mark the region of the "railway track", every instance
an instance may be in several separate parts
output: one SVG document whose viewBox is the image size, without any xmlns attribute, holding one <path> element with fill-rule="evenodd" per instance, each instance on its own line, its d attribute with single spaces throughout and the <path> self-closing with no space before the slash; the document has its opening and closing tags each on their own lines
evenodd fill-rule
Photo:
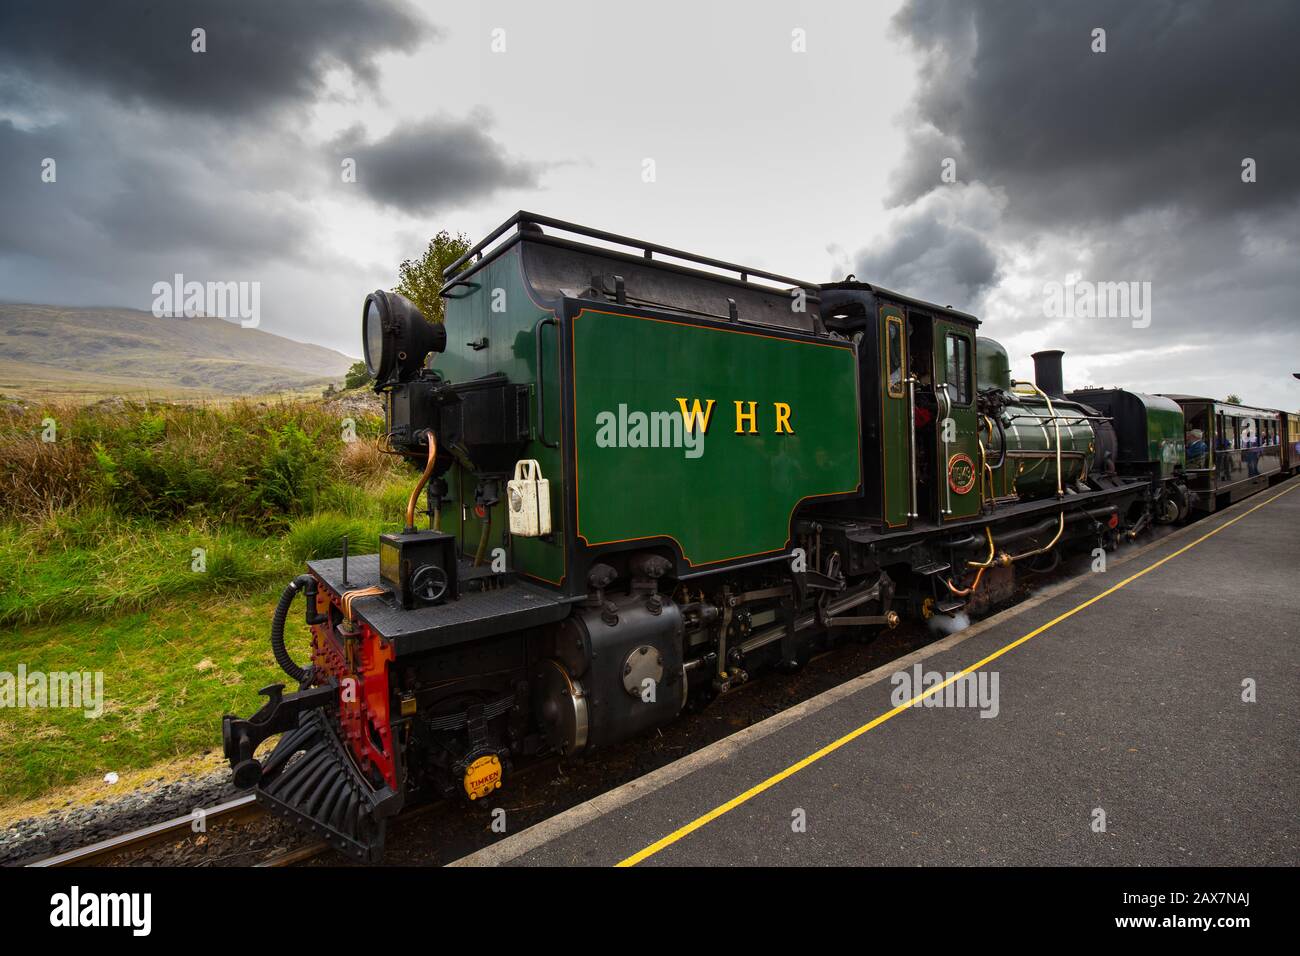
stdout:
<svg viewBox="0 0 1300 956">
<path fill-rule="evenodd" d="M 127 854 L 165 845 L 185 838 L 193 833 L 193 814 L 171 819 L 26 864 L 34 868 L 54 868 L 104 865 Z M 267 817 L 265 809 L 258 804 L 254 795 L 248 794 L 204 810 L 205 828 L 214 822 L 239 823 Z M 312 858 L 330 849 L 323 840 L 274 854 L 252 865 L 259 868 L 289 866 Z"/>
<path fill-rule="evenodd" d="M 186 815 L 161 822 L 88 845 L 24 864 L 33 868 L 55 868 L 103 865 L 130 853 L 166 845 L 183 839 L 193 833 L 194 815 Z M 249 794 L 205 810 L 205 826 L 217 821 L 232 823 L 244 822 L 267 817 L 266 810 L 257 803 L 254 795 Z M 270 868 L 291 866 L 314 858 L 331 849 L 326 841 L 316 841 L 267 856 L 249 865 L 255 868 Z M 436 803 L 423 805 L 398 817 L 394 822 L 404 822 L 422 817 L 444 804 Z"/>
<path fill-rule="evenodd" d="M 131 851 L 161 845 L 192 832 L 195 821 L 193 813 L 155 824 L 92 844 L 29 863 L 27 866 L 38 868 L 71 867 L 98 864 Z M 204 816 L 205 826 L 217 819 L 230 822 L 262 816 L 266 812 L 257 804 L 254 795 L 249 794 L 205 810 Z"/>
</svg>

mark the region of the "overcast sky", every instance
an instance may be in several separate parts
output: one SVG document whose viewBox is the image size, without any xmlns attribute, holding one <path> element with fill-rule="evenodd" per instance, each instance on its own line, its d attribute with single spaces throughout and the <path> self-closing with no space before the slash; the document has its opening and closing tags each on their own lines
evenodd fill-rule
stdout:
<svg viewBox="0 0 1300 956">
<path fill-rule="evenodd" d="M 1285 2 L 775 2 L 618 4 L 593 2 L 367 3 L 321 0 L 73 3 L 7 0 L 0 7 L 0 300 L 150 308 L 153 284 L 181 272 L 187 279 L 261 282 L 262 329 L 359 354 L 358 315 L 365 293 L 396 282 L 396 266 L 442 227 L 477 238 L 521 207 L 815 281 L 856 277 L 976 313 L 1012 353 L 1014 372 L 1029 378 L 1031 350 L 1065 348 L 1065 382 L 1242 396 L 1250 404 L 1300 408 L 1300 269 L 1300 130 L 1294 96 L 1300 85 L 1300 4 Z M 1149 314 L 1082 318 L 1051 315 L 1049 290 L 1115 282 L 1150 283 Z M 193 28 L 206 30 L 206 53 L 192 52 Z M 357 182 L 343 182 L 340 163 L 355 158 Z M 56 182 L 42 182 L 43 159 L 56 160 Z M 1242 182 L 1245 159 L 1254 159 L 1255 182 Z M 644 180 L 644 160 L 654 160 L 655 182 Z"/>
</svg>

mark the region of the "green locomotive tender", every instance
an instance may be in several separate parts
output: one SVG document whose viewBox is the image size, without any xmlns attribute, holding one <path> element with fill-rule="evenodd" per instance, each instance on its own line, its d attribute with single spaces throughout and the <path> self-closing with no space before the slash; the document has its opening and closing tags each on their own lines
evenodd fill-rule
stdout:
<svg viewBox="0 0 1300 956">
<path fill-rule="evenodd" d="M 267 704 L 250 719 L 224 718 L 224 744 L 237 780 L 270 808 L 365 859 L 382 852 L 385 820 L 412 800 L 459 795 L 478 801 L 503 785 L 518 762 L 543 753 L 579 754 L 627 739 L 743 683 L 763 667 L 797 668 L 818 648 L 894 626 L 901 617 L 977 612 L 1012 595 L 1018 570 L 1047 567 L 1065 547 L 1112 548 L 1153 521 L 1177 521 L 1187 513 L 1181 422 L 1165 400 L 1124 392 L 1062 394 L 1059 351 L 1036 354 L 1036 384 L 1011 382 L 1005 350 L 978 335 L 975 317 L 853 280 L 818 285 L 521 212 L 490 234 L 445 274 L 446 326 L 430 325 L 407 299 L 379 291 L 367 298 L 362 322 L 366 359 L 385 402 L 390 447 L 423 469 L 400 533 L 383 536 L 378 554 L 315 561 L 285 591 L 271 627 L 274 654 L 300 690 L 267 689 Z M 299 590 L 305 593 L 313 659 L 299 666 L 284 647 L 287 612 Z M 257 748 L 275 734 L 283 735 L 268 756 Z"/>
</svg>

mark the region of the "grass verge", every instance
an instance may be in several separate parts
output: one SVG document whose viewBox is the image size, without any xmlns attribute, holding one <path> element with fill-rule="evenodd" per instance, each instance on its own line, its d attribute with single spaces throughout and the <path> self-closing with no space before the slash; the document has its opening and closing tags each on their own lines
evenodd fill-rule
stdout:
<svg viewBox="0 0 1300 956">
<path fill-rule="evenodd" d="M 258 706 L 258 688 L 284 680 L 268 652 L 268 624 L 279 588 L 262 587 L 231 599 L 216 597 L 167 604 L 106 620 L 79 620 L 12 630 L 0 636 L 4 652 L 0 670 L 16 672 L 19 661 L 31 672 L 103 672 L 103 715 L 89 719 L 82 710 L 51 708 L 0 708 L 0 801 L 31 798 L 70 782 L 151 766 L 157 762 L 220 747 L 220 716 L 226 712 L 247 714 Z M 293 628 L 289 647 L 299 660 L 306 658 L 307 629 Z"/>
<path fill-rule="evenodd" d="M 7 410 L 0 417 L 0 476 L 15 492 L 0 505 L 0 682 L 19 673 L 103 673 L 103 714 L 88 718 L 82 709 L 7 706 L 0 693 L 0 807 L 57 793 L 74 782 L 96 785 L 111 771 L 121 775 L 220 749 L 220 718 L 225 712 L 247 715 L 259 706 L 258 688 L 283 680 L 267 646 L 271 612 L 282 588 L 310 559 L 339 555 L 346 534 L 354 554 L 374 553 L 380 532 L 398 529 L 413 474 L 379 447 L 374 418 L 342 418 L 313 404 L 284 402 L 188 406 L 139 405 L 119 402 L 83 408 L 66 405 Z M 291 649 L 303 660 L 309 632 L 301 624 L 291 628 Z M 41 435 L 54 422 L 51 441 Z"/>
</svg>

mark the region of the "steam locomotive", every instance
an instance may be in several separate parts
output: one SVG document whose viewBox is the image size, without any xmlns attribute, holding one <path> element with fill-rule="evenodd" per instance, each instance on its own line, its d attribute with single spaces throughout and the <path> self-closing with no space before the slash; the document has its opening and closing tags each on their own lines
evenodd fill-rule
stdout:
<svg viewBox="0 0 1300 956">
<path fill-rule="evenodd" d="M 422 470 L 407 505 L 404 530 L 381 536 L 377 553 L 314 561 L 284 591 L 272 621 L 272 651 L 298 691 L 272 685 L 256 715 L 223 718 L 224 749 L 238 785 L 253 788 L 264 805 L 361 860 L 380 858 L 387 820 L 409 803 L 435 798 L 489 799 L 521 763 L 539 755 L 590 753 L 648 731 L 772 668 L 796 669 L 820 648 L 896 626 L 900 618 L 977 613 L 1011 596 L 1022 571 L 1048 569 L 1066 549 L 1115 548 L 1154 522 L 1180 522 L 1193 507 L 1209 507 L 1200 470 L 1188 468 L 1184 412 L 1174 399 L 1116 389 L 1063 393 L 1060 351 L 1035 354 L 1035 382 L 1012 381 L 1006 349 L 977 333 L 976 317 L 855 280 L 818 285 L 520 211 L 471 249 L 444 273 L 445 324 L 431 324 L 400 294 L 376 291 L 364 301 L 362 332 L 366 363 L 385 404 L 388 444 Z M 313 639 L 310 662 L 294 661 L 284 642 L 289 610 L 300 592 Z"/>
</svg>

